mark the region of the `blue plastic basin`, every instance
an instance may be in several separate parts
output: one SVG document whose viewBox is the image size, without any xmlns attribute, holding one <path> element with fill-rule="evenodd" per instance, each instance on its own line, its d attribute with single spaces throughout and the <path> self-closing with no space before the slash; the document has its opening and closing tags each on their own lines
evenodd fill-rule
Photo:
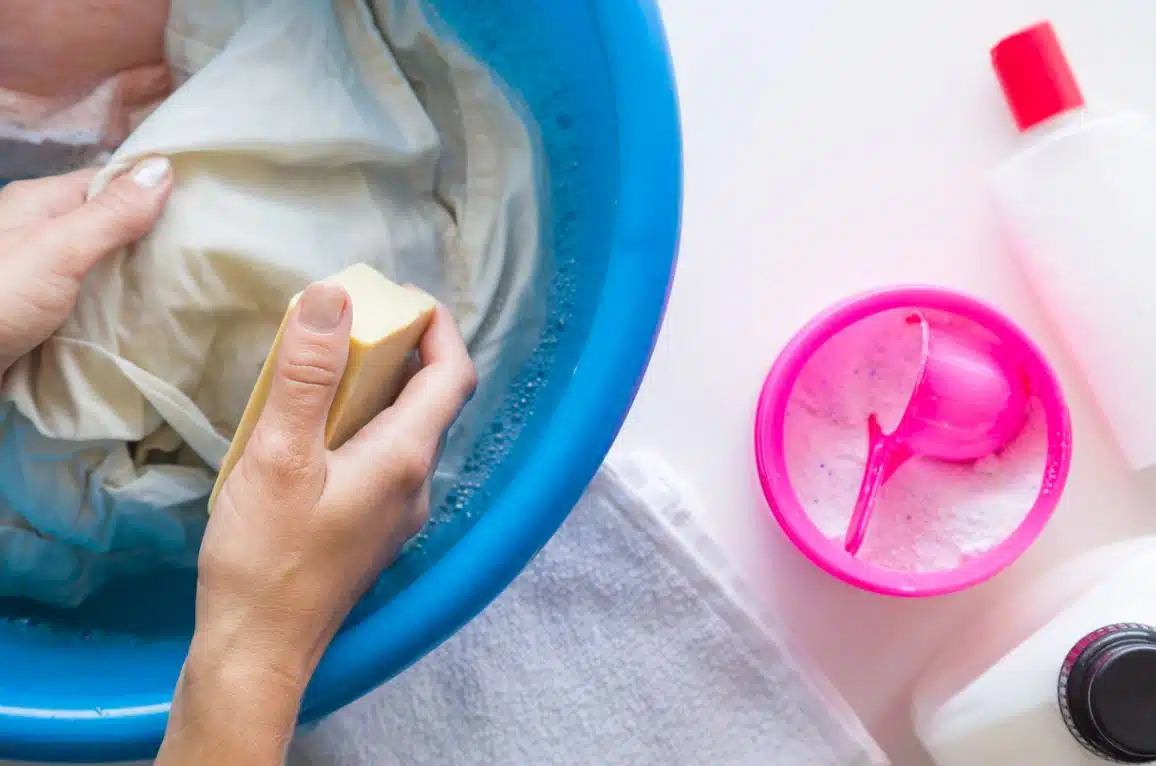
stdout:
<svg viewBox="0 0 1156 766">
<path fill-rule="evenodd" d="M 495 598 L 557 530 L 597 469 L 621 425 L 644 372 L 661 319 L 676 260 L 681 201 L 681 149 L 677 99 L 664 35 L 654 0 L 430 0 L 441 17 L 476 55 L 493 67 L 533 115 L 540 131 L 549 192 L 548 221 L 551 254 L 550 323 L 537 351 L 510 390 L 490 432 L 424 543 L 394 566 L 359 607 L 326 654 L 306 695 L 302 721 L 316 720 L 372 690 L 436 647 Z M 171 573 L 115 584 L 78 610 L 59 612 L 18 602 L 0 603 L 0 759 L 71 763 L 121 761 L 151 758 L 162 737 L 172 693 L 191 634 L 194 579 L 191 573 Z"/>
</svg>

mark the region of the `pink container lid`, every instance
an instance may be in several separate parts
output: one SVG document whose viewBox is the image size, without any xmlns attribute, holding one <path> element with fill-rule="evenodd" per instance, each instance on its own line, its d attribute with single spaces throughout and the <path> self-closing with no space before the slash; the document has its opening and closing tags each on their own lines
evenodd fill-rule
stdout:
<svg viewBox="0 0 1156 766">
<path fill-rule="evenodd" d="M 792 543 L 819 567 L 843 581 L 874 593 L 905 597 L 927 597 L 959 591 L 985 581 L 1011 564 L 1034 542 L 1053 513 L 1062 494 L 1070 468 L 1072 437 L 1070 415 L 1057 377 L 1036 344 L 1006 316 L 978 299 L 944 288 L 912 285 L 879 289 L 843 300 L 815 317 L 788 342 L 771 369 L 761 391 L 755 418 L 754 441 L 756 464 L 762 489 L 773 515 Z M 998 545 L 951 570 L 928 572 L 905 572 L 888 569 L 854 557 L 843 550 L 842 539 L 828 539 L 811 520 L 790 483 L 784 448 L 784 426 L 789 397 L 806 363 L 827 340 L 856 322 L 884 311 L 912 308 L 939 310 L 968 319 L 993 334 L 1020 363 L 1032 394 L 1042 405 L 1047 443 L 1045 470 L 1037 499 L 1018 528 Z"/>
</svg>

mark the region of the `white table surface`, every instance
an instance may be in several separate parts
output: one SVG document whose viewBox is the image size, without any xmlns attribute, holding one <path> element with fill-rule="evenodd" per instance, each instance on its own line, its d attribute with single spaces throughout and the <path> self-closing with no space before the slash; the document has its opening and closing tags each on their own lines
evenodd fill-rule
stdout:
<svg viewBox="0 0 1156 766">
<path fill-rule="evenodd" d="M 783 616 L 784 623 L 846 697 L 898 766 L 923 766 L 928 762 L 910 733 L 908 687 L 936 645 L 968 611 L 1006 596 L 1022 580 L 1084 548 L 1156 528 L 1156 493 L 1144 492 L 1126 475 L 1079 380 L 997 239 L 984 190 L 985 173 L 1014 147 L 1015 136 L 988 65 L 988 49 L 999 37 L 1044 17 L 1055 22 L 1088 96 L 1156 110 L 1156 4 L 1148 0 L 804 0 L 661 0 L 680 85 L 685 133 L 686 194 L 682 255 L 666 321 L 642 390 L 618 442 L 620 447 L 650 449 L 661 455 L 700 496 L 710 529 Z M 809 317 L 832 301 L 867 287 L 913 281 L 943 284 L 989 299 L 1022 323 L 1045 347 L 1067 383 L 1076 431 L 1075 457 L 1065 501 L 1040 541 L 1011 571 L 968 593 L 935 600 L 903 601 L 872 596 L 843 585 L 812 568 L 790 547 L 769 518 L 754 475 L 750 419 L 761 381 L 783 342 Z"/>
<path fill-rule="evenodd" d="M 988 50 L 1000 37 L 1045 17 L 1055 22 L 1088 98 L 1156 111 L 1156 6 L 1149 0 L 873 0 L 718 0 L 662 0 L 679 82 L 684 116 L 686 183 L 684 235 L 679 269 L 656 355 L 618 445 L 656 451 L 695 489 L 708 513 L 709 528 L 783 615 L 785 623 L 839 688 L 899 766 L 927 764 L 910 731 L 909 685 L 937 644 L 968 611 L 1006 596 L 1025 578 L 1087 547 L 1156 528 L 1156 492 L 1143 492 L 1125 472 L 1087 393 L 997 237 L 984 185 L 986 172 L 1013 149 L 1016 137 L 990 68 Z M 988 299 L 1010 314 L 1041 342 L 1063 375 L 1074 414 L 1075 456 L 1065 500 L 1043 537 L 1011 571 L 970 592 L 939 600 L 901 601 L 863 594 L 814 570 L 786 543 L 766 511 L 753 468 L 751 416 L 761 381 L 783 343 L 806 319 L 834 300 L 867 287 L 915 281 L 949 285 Z"/>
</svg>

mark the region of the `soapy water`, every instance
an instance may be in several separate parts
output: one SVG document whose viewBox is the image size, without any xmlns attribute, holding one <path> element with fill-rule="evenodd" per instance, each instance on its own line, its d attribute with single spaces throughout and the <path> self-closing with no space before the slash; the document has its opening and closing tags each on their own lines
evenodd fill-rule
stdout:
<svg viewBox="0 0 1156 766">
<path fill-rule="evenodd" d="M 569 25 L 556 23 L 552 6 L 500 0 L 479 4 L 466 0 L 428 0 L 426 7 L 441 28 L 481 62 L 503 83 L 536 140 L 543 256 L 540 303 L 545 314 L 539 334 L 492 397 L 477 396 L 462 418 L 479 420 L 476 439 L 459 455 L 445 456 L 454 465 L 453 482 L 440 482 L 430 522 L 354 611 L 350 621 L 355 623 L 415 580 L 468 531 L 517 470 L 515 452 L 532 450 L 535 431 L 544 426 L 568 376 L 555 374 L 574 365 L 588 329 L 609 255 L 615 215 L 616 137 L 608 70 L 589 67 L 589 45 L 598 38 L 591 17 L 575 28 L 573 14 L 565 14 Z M 46 641 L 89 641 L 98 636 L 102 643 L 181 640 L 192 631 L 195 573 L 187 570 L 165 570 L 112 584 L 75 609 L 62 610 L 25 602 L 1 604 L 0 633 L 36 631 Z"/>
<path fill-rule="evenodd" d="M 802 370 L 789 399 L 784 428 L 785 458 L 794 492 L 816 527 L 840 549 L 854 507 L 867 459 L 867 417 L 874 411 L 886 433 L 894 429 L 917 382 L 922 355 L 920 327 L 906 321 L 913 309 L 900 309 L 873 315 L 840 332 L 824 344 Z M 896 572 L 948 571 L 986 552 L 1010 536 L 1025 518 L 1040 492 L 1046 466 L 1047 437 L 1043 409 L 1033 397 L 1022 431 L 1002 451 L 977 461 L 955 463 L 914 456 L 881 487 L 858 559 Z M 925 310 L 932 332 L 950 325 L 953 332 L 990 333 L 966 319 Z"/>
<path fill-rule="evenodd" d="M 350 620 L 355 622 L 409 584 L 455 543 L 483 513 L 512 475 L 512 451 L 533 449 L 534 430 L 543 426 L 565 380 L 553 372 L 573 364 L 591 320 L 610 249 L 615 203 L 616 135 L 611 113 L 605 107 L 613 99 L 608 71 L 566 64 L 572 55 L 588 55 L 576 49 L 587 33 L 595 40 L 596 30 L 565 29 L 553 20 L 551 4 L 526 4 L 517 0 L 492 0 L 484 5 L 463 0 L 428 0 L 426 5 L 439 27 L 486 65 L 507 90 L 511 100 L 536 139 L 537 162 L 542 169 L 538 200 L 544 218 L 542 228 L 545 316 L 537 342 L 496 402 L 474 401 L 485 412 L 473 414 L 488 420 L 455 474 L 453 484 L 436 501 L 429 523 L 355 610 Z"/>
</svg>

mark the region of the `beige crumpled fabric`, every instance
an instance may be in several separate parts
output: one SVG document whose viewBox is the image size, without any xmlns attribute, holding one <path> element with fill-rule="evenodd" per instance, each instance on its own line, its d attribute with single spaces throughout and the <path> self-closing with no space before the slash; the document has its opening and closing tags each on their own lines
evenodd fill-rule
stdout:
<svg viewBox="0 0 1156 766">
<path fill-rule="evenodd" d="M 537 335 L 541 319 L 537 193 L 531 134 L 499 85 L 482 66 L 431 25 L 419 0 L 176 0 L 167 30 L 168 57 L 182 86 L 125 141 L 94 183 L 94 191 L 147 155 L 170 157 L 177 181 L 171 201 L 154 232 L 136 246 L 105 260 L 86 278 L 76 310 L 57 335 L 9 371 L 0 394 L 15 406 L 0 430 L 0 560 L 24 562 L 0 575 L 0 594 L 28 595 L 56 602 L 76 602 L 114 573 L 160 560 L 191 561 L 213 476 L 240 416 L 290 297 L 309 283 L 363 260 L 397 281 L 417 283 L 445 301 L 459 321 L 484 383 L 473 408 L 496 396 Z M 451 435 L 442 480 L 451 480 L 456 460 L 463 459 L 478 419 L 467 415 Z M 47 557 L 9 550 L 24 544 L 51 552 Z"/>
</svg>

